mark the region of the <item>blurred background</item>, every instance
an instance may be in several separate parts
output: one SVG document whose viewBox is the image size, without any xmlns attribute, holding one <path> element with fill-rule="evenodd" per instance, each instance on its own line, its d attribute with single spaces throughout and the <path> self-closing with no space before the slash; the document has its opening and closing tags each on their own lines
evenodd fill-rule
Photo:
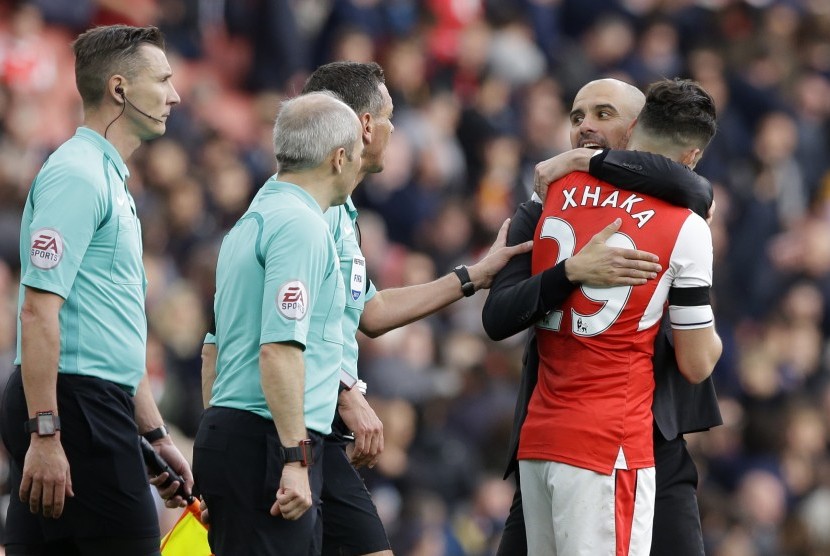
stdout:
<svg viewBox="0 0 830 556">
<path fill-rule="evenodd" d="M 0 0 L 0 386 L 12 369 L 19 262 L 18 243 L 21 212 L 32 179 L 49 153 L 74 132 L 82 117 L 69 44 L 77 33 L 100 23 L 156 24 L 164 31 L 181 105 L 173 110 L 165 136 L 142 147 L 131 159 L 129 184 L 143 222 L 149 322 L 148 369 L 161 410 L 187 453 L 200 416 L 200 349 L 212 303 L 215 258 L 222 237 L 243 212 L 256 189 L 275 171 L 270 132 L 280 99 L 295 95 L 316 65 L 335 60 L 378 61 L 384 68 L 396 112 L 384 173 L 369 177 L 355 193 L 369 273 L 379 288 L 426 282 L 482 255 L 500 225 L 530 193 L 534 164 L 569 148 L 567 116 L 574 93 L 588 80 L 612 75 L 643 87 L 660 77 L 696 78 L 717 100 L 720 130 L 697 169 L 716 186 L 714 311 L 726 349 L 714 373 L 725 425 L 687 438 L 701 473 L 699 496 L 708 555 L 721 556 L 817 556 L 830 554 L 830 349 L 830 0 Z M 361 339 L 361 376 L 368 382 L 370 401 L 385 424 L 386 450 L 378 466 L 364 474 L 399 556 L 492 555 L 511 501 L 513 482 L 501 480 L 520 369 L 523 336 L 495 344 L 485 337 L 479 320 L 485 292 L 430 318 L 375 340 Z M 0 492 L 8 499 L 4 456 L 0 453 Z M 179 512 L 159 509 L 164 532 Z"/>
</svg>

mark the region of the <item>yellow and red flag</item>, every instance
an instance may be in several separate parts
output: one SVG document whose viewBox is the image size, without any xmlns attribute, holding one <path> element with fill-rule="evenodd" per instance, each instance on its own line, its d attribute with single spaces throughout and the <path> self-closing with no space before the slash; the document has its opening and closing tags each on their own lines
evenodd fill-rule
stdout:
<svg viewBox="0 0 830 556">
<path fill-rule="evenodd" d="M 161 539 L 161 550 L 162 556 L 213 556 L 208 541 L 207 526 L 200 521 L 200 500 L 195 499 L 185 509 L 180 517 L 169 533 Z"/>
</svg>

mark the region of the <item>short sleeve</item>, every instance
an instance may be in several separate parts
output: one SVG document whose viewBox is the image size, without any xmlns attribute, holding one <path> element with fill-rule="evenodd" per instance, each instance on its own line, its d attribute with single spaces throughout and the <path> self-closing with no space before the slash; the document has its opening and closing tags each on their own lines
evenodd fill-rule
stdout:
<svg viewBox="0 0 830 556">
<path fill-rule="evenodd" d="M 673 275 L 669 300 L 669 311 L 672 329 L 688 330 L 708 327 L 713 325 L 714 321 L 712 308 L 708 301 L 708 291 L 712 284 L 712 274 L 713 254 L 711 232 L 705 221 L 695 214 L 691 214 L 682 227 L 677 239 L 670 263 Z"/>
<path fill-rule="evenodd" d="M 57 294 L 64 298 L 68 296 L 92 238 L 106 212 L 108 191 L 100 180 L 81 171 L 61 171 L 61 167 L 46 167 L 33 185 L 30 193 L 32 206 L 32 219 L 28 229 L 22 229 L 20 233 L 29 239 L 28 261 L 24 263 L 25 271 L 21 279 L 22 284 Z"/>
<path fill-rule="evenodd" d="M 691 213 L 682 226 L 672 253 L 670 263 L 672 271 L 672 287 L 677 288 L 708 287 L 712 285 L 713 250 L 711 231 L 702 217 Z"/>
<path fill-rule="evenodd" d="M 297 342 L 305 347 L 310 325 L 312 308 L 318 297 L 325 275 L 327 258 L 330 254 L 329 233 L 323 222 L 316 218 L 313 213 L 299 212 L 282 221 L 271 234 L 264 234 L 260 244 L 265 268 L 262 308 L 261 344 L 276 342 Z"/>
</svg>

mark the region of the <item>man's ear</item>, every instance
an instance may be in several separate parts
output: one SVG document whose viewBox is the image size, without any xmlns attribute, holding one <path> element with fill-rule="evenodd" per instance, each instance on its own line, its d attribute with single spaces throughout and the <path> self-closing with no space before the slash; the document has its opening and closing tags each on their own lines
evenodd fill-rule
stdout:
<svg viewBox="0 0 830 556">
<path fill-rule="evenodd" d="M 342 173 L 344 165 L 347 161 L 346 152 L 345 148 L 339 147 L 332 152 L 332 156 L 331 161 L 332 169 L 334 174 L 338 174 Z"/>
<path fill-rule="evenodd" d="M 631 138 L 638 119 L 635 117 L 628 126 L 628 127 L 625 133 L 624 138 L 623 146 L 627 145 Z"/>
<path fill-rule="evenodd" d="M 125 101 L 125 95 L 124 84 L 125 80 L 121 74 L 114 74 L 109 79 L 107 83 L 107 91 L 115 100 L 117 104 L 123 104 Z"/>
<path fill-rule="evenodd" d="M 692 169 L 694 169 L 697 163 L 702 156 L 703 151 L 698 148 L 691 148 L 683 153 L 680 162 L 685 165 Z"/>
<path fill-rule="evenodd" d="M 360 120 L 362 131 L 362 139 L 364 144 L 370 144 L 372 140 L 373 118 L 371 114 L 367 112 L 360 115 Z"/>
</svg>

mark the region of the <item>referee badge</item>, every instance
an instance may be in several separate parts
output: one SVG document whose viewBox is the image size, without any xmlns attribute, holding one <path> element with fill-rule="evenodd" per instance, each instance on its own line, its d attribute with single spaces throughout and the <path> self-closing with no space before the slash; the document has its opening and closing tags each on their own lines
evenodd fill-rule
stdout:
<svg viewBox="0 0 830 556">
<path fill-rule="evenodd" d="M 306 316 L 308 305 L 308 296 L 306 287 L 300 280 L 294 280 L 285 283 L 279 289 L 276 300 L 276 306 L 279 313 L 284 317 L 291 320 L 301 320 Z"/>
<path fill-rule="evenodd" d="M 365 260 L 363 257 L 356 257 L 353 257 L 353 259 L 351 270 L 350 291 L 353 301 L 357 301 L 363 292 L 365 287 L 365 279 L 366 275 Z"/>
<path fill-rule="evenodd" d="M 64 243 L 61 234 L 56 230 L 49 228 L 41 228 L 32 234 L 31 239 L 30 260 L 31 264 L 38 268 L 46 270 L 52 269 L 58 265 L 62 259 L 64 248 Z"/>
</svg>

